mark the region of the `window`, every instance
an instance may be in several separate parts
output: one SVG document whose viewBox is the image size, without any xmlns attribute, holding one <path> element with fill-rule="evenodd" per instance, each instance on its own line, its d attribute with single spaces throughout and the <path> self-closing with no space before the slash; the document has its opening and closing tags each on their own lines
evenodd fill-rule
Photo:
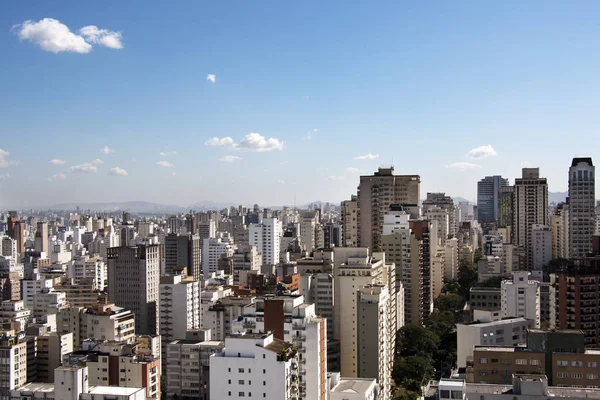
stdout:
<svg viewBox="0 0 600 400">
<path fill-rule="evenodd" d="M 595 362 L 588 362 L 587 364 L 589 368 L 596 368 L 597 366 L 597 362 L 593 361 Z"/>
<path fill-rule="evenodd" d="M 572 361 L 571 365 L 574 367 L 583 367 L 583 361 Z"/>
<path fill-rule="evenodd" d="M 245 383 L 245 381 L 243 380 L 239 380 L 238 383 L 240 385 L 244 385 Z"/>
<path fill-rule="evenodd" d="M 568 366 L 568 361 L 563 361 L 559 360 L 558 362 L 557 360 L 557 366 Z"/>
<path fill-rule="evenodd" d="M 483 364 L 487 364 L 487 360 L 488 362 L 487 358 L 480 358 L 480 363 Z"/>
<path fill-rule="evenodd" d="M 557 378 L 568 378 L 569 376 L 570 375 L 566 372 L 558 372 L 557 374 Z"/>
<path fill-rule="evenodd" d="M 516 359 L 515 364 L 518 365 L 526 365 L 528 364 L 527 359 Z"/>
<path fill-rule="evenodd" d="M 573 373 L 572 372 L 571 377 L 574 379 L 583 379 L 583 373 Z"/>
<path fill-rule="evenodd" d="M 240 373 L 244 373 L 244 368 L 239 368 L 238 371 Z"/>
<path fill-rule="evenodd" d="M 504 359 L 503 361 L 502 359 L 502 364 L 506 365 L 510 365 L 511 364 L 511 360 L 509 359 Z"/>
<path fill-rule="evenodd" d="M 598 374 L 593 373 L 589 373 L 588 375 L 587 373 L 587 379 L 594 380 L 598 379 Z"/>
<path fill-rule="evenodd" d="M 231 379 L 229 379 L 228 382 L 228 384 L 231 384 Z"/>
<path fill-rule="evenodd" d="M 440 398 L 449 399 L 450 397 L 450 391 L 448 390 L 441 390 L 440 393 Z"/>
<path fill-rule="evenodd" d="M 529 364 L 535 366 L 539 366 L 540 364 L 540 360 L 532 359 L 530 361 L 529 359 Z"/>
<path fill-rule="evenodd" d="M 245 393 L 243 392 L 239 392 L 238 395 L 238 397 L 244 397 L 245 395 Z"/>
<path fill-rule="evenodd" d="M 451 390 L 451 398 L 454 399 L 459 399 L 459 400 L 463 398 L 462 393 L 462 391 L 457 391 L 453 390 L 452 392 Z"/>
</svg>

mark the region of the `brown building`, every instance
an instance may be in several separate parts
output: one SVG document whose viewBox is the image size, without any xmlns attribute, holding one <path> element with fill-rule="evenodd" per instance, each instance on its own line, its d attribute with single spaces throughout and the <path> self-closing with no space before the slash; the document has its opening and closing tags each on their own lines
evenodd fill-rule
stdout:
<svg viewBox="0 0 600 400">
<path fill-rule="evenodd" d="M 384 214 L 389 211 L 392 204 L 399 204 L 414 218 L 418 218 L 420 214 L 420 175 L 394 175 L 394 167 L 380 168 L 373 175 L 361 176 L 358 191 L 358 247 L 369 247 L 372 253 L 381 251 L 381 238 L 383 227 Z"/>
<path fill-rule="evenodd" d="M 524 374 L 547 375 L 549 384 L 557 386 L 579 387 L 600 386 L 600 350 L 585 349 L 584 338 L 584 332 L 575 330 L 563 330 L 547 331 L 532 329 L 527 332 L 527 345 L 511 347 L 499 346 L 475 346 L 473 353 L 473 364 L 467 368 L 467 381 L 471 383 L 504 384 L 510 384 L 513 374 Z"/>
</svg>

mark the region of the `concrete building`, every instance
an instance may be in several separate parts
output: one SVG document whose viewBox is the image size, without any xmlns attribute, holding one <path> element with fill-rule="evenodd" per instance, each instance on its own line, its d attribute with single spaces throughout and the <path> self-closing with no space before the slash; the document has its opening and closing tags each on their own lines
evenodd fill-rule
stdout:
<svg viewBox="0 0 600 400">
<path fill-rule="evenodd" d="M 546 178 L 540 178 L 539 172 L 539 168 L 522 168 L 522 177 L 515 179 L 514 210 L 515 219 L 514 224 L 515 246 L 524 248 L 526 253 L 523 267 L 526 269 L 531 269 L 533 262 L 533 226 L 537 224 L 548 226 L 548 186 Z"/>
<path fill-rule="evenodd" d="M 457 324 L 457 364 L 459 368 L 467 366 L 467 361 L 471 359 L 473 355 L 473 347 L 476 345 L 487 345 L 514 346 L 526 342 L 527 337 L 526 334 L 528 329 L 533 327 L 533 321 L 522 318 L 514 318 L 486 323 L 462 324 Z"/>
<path fill-rule="evenodd" d="M 202 272 L 204 277 L 208 277 L 219 270 L 219 262 L 224 257 L 230 257 L 234 254 L 235 246 L 226 239 L 221 237 L 217 238 L 209 238 L 203 239 L 202 258 Z"/>
<path fill-rule="evenodd" d="M 200 309 L 201 301 L 200 295 L 201 291 L 199 282 L 192 277 L 186 278 L 181 275 L 168 275 L 161 277 L 160 292 L 160 303 L 159 307 L 160 313 L 160 334 L 163 341 L 167 343 L 177 339 L 185 339 L 187 330 L 196 330 L 201 328 L 201 313 Z"/>
<path fill-rule="evenodd" d="M 555 208 L 554 213 L 550 218 L 552 241 L 552 259 L 568 259 L 570 254 L 569 247 L 569 239 L 567 234 L 569 230 L 568 223 L 568 205 L 561 203 Z"/>
<path fill-rule="evenodd" d="M 416 175 L 394 175 L 394 167 L 389 168 L 380 168 L 372 175 L 360 177 L 360 183 L 357 196 L 359 211 L 358 215 L 359 225 L 358 246 L 368 248 L 372 251 L 381 251 L 382 247 L 381 238 L 383 231 L 382 227 L 383 217 L 390 209 L 390 205 L 397 204 L 405 208 L 412 218 L 418 218 L 420 214 L 420 177 Z"/>
<path fill-rule="evenodd" d="M 534 328 L 540 328 L 541 324 L 541 290 L 539 281 L 529 279 L 530 274 L 526 271 L 514 271 L 512 280 L 503 280 L 501 284 L 501 304 L 502 318 L 509 318 L 522 317 L 534 321 Z"/>
<path fill-rule="evenodd" d="M 499 218 L 499 213 L 498 211 L 500 188 L 505 186 L 509 186 L 508 179 L 503 178 L 500 176 L 487 176 L 478 182 L 477 187 L 477 207 L 478 213 L 476 217 L 478 222 L 482 224 L 491 223 L 497 223 Z"/>
<path fill-rule="evenodd" d="M 217 231 L 216 224 L 214 220 L 209 220 L 207 221 L 202 221 L 198 223 L 198 233 L 203 243 L 204 239 L 216 238 Z"/>
<path fill-rule="evenodd" d="M 255 246 L 262 255 L 263 274 L 268 269 L 270 270 L 279 263 L 281 245 L 280 240 L 282 233 L 282 223 L 276 218 L 264 218 L 261 224 L 251 224 L 249 227 L 249 244 Z"/>
<path fill-rule="evenodd" d="M 337 374 L 332 374 L 335 378 L 329 380 L 330 387 L 328 392 L 330 400 L 377 400 L 379 397 L 379 389 L 375 379 L 361 378 L 341 378 L 338 372 Z"/>
<path fill-rule="evenodd" d="M 11 391 L 24 385 L 27 381 L 27 341 L 17 338 L 14 331 L 8 333 L 2 338 L 0 338 L 0 400 L 11 400 Z"/>
<path fill-rule="evenodd" d="M 343 201 L 341 205 L 341 216 L 343 228 L 343 237 L 342 246 L 347 247 L 358 247 L 358 200 L 356 195 L 352 195 L 350 200 Z"/>
<path fill-rule="evenodd" d="M 300 232 L 299 237 L 300 241 L 300 245 L 307 255 L 309 255 L 315 250 L 316 246 L 316 232 L 317 228 L 320 224 L 318 219 L 319 215 L 318 213 L 313 211 L 314 212 L 307 212 L 302 215 L 299 226 L 300 228 Z"/>
<path fill-rule="evenodd" d="M 444 193 L 427 193 L 427 198 L 422 203 L 422 214 L 426 215 L 430 209 L 438 209 L 446 211 L 448 218 L 448 237 L 438 235 L 443 244 L 448 238 L 451 238 L 455 236 L 458 229 L 458 225 L 460 221 L 460 209 L 456 206 L 452 197 L 448 196 Z"/>
<path fill-rule="evenodd" d="M 357 376 L 361 378 L 375 378 L 380 386 L 380 400 L 390 400 L 392 387 L 391 378 L 395 357 L 395 339 L 397 327 L 391 323 L 390 314 L 396 310 L 389 310 L 389 298 L 388 287 L 384 285 L 371 285 L 362 287 L 357 290 L 357 325 L 358 371 Z"/>
<path fill-rule="evenodd" d="M 532 228 L 532 270 L 536 279 L 542 280 L 544 267 L 547 266 L 552 259 L 552 232 L 549 226 L 535 224 Z"/>
<path fill-rule="evenodd" d="M 212 355 L 210 359 L 210 393 L 212 399 L 225 398 L 242 399 L 249 397 L 273 399 L 298 399 L 299 388 L 298 373 L 300 362 L 297 351 L 293 349 L 292 344 L 275 338 L 272 334 L 245 334 L 245 335 L 230 337 L 225 340 L 225 347 L 222 353 Z M 315 366 L 302 366 L 307 368 Z"/>
<path fill-rule="evenodd" d="M 10 257 L 13 259 L 17 259 L 17 244 L 15 240 L 11 237 L 7 235 L 2 235 L 0 238 L 0 256 L 6 257 Z"/>
<path fill-rule="evenodd" d="M 185 234 L 186 235 L 171 234 L 165 235 L 165 271 L 167 275 L 173 275 L 175 270 L 185 267 L 188 275 L 193 277 L 198 281 L 202 272 L 202 248 L 203 244 L 199 235 Z"/>
<path fill-rule="evenodd" d="M 469 305 L 471 310 L 495 310 L 500 311 L 502 302 L 502 292 L 501 288 L 479 287 L 471 287 L 470 290 L 469 301 Z"/>
<path fill-rule="evenodd" d="M 80 284 L 74 284 L 72 280 L 65 280 L 53 288 L 58 292 L 64 292 L 65 294 L 66 303 L 70 306 L 75 307 L 91 307 L 97 303 L 99 299 L 99 294 L 92 278 L 80 279 Z"/>
<path fill-rule="evenodd" d="M 569 169 L 569 194 L 568 201 L 570 210 L 569 219 L 569 244 L 571 257 L 583 257 L 591 251 L 591 238 L 595 231 L 595 168 L 591 158 L 574 158 Z"/>
<path fill-rule="evenodd" d="M 159 245 L 140 245 L 136 247 L 116 247 L 108 249 L 108 278 L 109 282 L 108 297 L 109 301 L 114 303 L 118 306 L 131 310 L 135 315 L 135 333 L 140 334 L 159 334 L 159 294 L 160 274 Z"/>
<path fill-rule="evenodd" d="M 54 372 L 56 368 L 60 367 L 64 356 L 73 351 L 73 332 L 63 333 L 50 332 L 39 335 L 36 335 L 36 356 L 37 382 L 51 383 L 55 381 L 55 377 Z"/>
<path fill-rule="evenodd" d="M 90 257 L 88 254 L 83 256 L 74 257 L 69 264 L 67 271 L 67 277 L 74 280 L 72 281 L 78 285 L 82 284 L 82 281 L 92 278 L 98 291 L 103 291 L 105 290 L 108 278 L 108 271 L 105 262 L 99 257 Z"/>
<path fill-rule="evenodd" d="M 186 400 L 208 400 L 210 397 L 210 358 L 212 354 L 218 354 L 222 352 L 224 347 L 224 342 L 220 341 L 184 339 L 185 340 L 176 340 L 166 345 L 167 349 L 166 369 L 165 374 L 167 378 L 167 396 L 170 398 L 176 395 L 179 399 Z"/>
<path fill-rule="evenodd" d="M 513 227 L 514 221 L 514 196 L 515 190 L 513 186 L 501 186 L 499 190 L 498 205 L 498 227 L 506 229 L 508 233 L 504 239 L 505 243 L 513 243 L 513 235 L 514 231 Z"/>
<path fill-rule="evenodd" d="M 238 245 L 232 256 L 233 280 L 234 285 L 240 285 L 240 272 L 245 271 L 255 271 L 260 274 L 262 267 L 262 255 L 258 250 L 256 246 L 246 245 Z"/>
<path fill-rule="evenodd" d="M 46 222 L 38 222 L 34 240 L 35 251 L 40 252 L 49 253 L 49 244 L 48 223 Z"/>
</svg>

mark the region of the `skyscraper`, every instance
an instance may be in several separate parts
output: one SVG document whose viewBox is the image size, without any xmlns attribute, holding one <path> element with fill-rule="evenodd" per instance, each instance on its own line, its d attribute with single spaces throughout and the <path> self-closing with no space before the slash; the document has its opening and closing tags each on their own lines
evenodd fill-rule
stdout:
<svg viewBox="0 0 600 400">
<path fill-rule="evenodd" d="M 361 176 L 358 191 L 359 223 L 358 232 L 358 246 L 367 247 L 374 252 L 381 251 L 381 241 L 383 218 L 384 214 L 389 211 L 391 204 L 401 205 L 413 218 L 418 218 L 420 214 L 420 175 L 394 175 L 394 167 L 389 168 L 380 168 L 373 175 Z"/>
<path fill-rule="evenodd" d="M 500 188 L 504 186 L 509 186 L 508 179 L 496 175 L 494 176 L 488 176 L 478 182 L 477 187 L 477 206 L 478 212 L 476 218 L 481 224 L 497 222 L 498 220 L 498 209 Z"/>
<path fill-rule="evenodd" d="M 539 168 L 522 168 L 522 178 L 515 179 L 514 205 L 514 229 L 515 245 L 524 248 L 526 255 L 525 265 L 521 265 L 522 268 L 531 268 L 533 261 L 533 248 L 532 244 L 533 228 L 535 224 L 548 225 L 548 186 L 546 178 L 540 178 L 539 173 Z"/>
<path fill-rule="evenodd" d="M 35 250 L 39 252 L 44 252 L 48 254 L 49 249 L 48 232 L 48 222 L 37 222 L 37 229 L 35 235 Z"/>
<path fill-rule="evenodd" d="M 273 266 L 279 263 L 280 251 L 280 239 L 282 235 L 282 223 L 276 218 L 264 218 L 261 224 L 251 224 L 249 228 L 249 244 L 257 247 L 257 248 L 262 255 L 263 261 L 262 260 L 263 267 L 268 267 Z"/>
<path fill-rule="evenodd" d="M 569 234 L 570 253 L 571 257 L 582 257 L 591 251 L 591 238 L 595 231 L 595 211 L 594 207 L 595 199 L 595 169 L 591 158 L 574 158 L 569 169 L 569 194 L 568 201 L 570 206 L 569 221 Z"/>
<path fill-rule="evenodd" d="M 108 262 L 108 293 L 109 301 L 121 307 L 131 310 L 135 315 L 135 334 L 159 334 L 159 300 L 160 272 L 159 245 L 139 245 L 135 247 L 128 247 L 124 246 L 109 248 L 107 252 Z"/>
<path fill-rule="evenodd" d="M 174 273 L 174 269 L 180 267 L 186 267 L 188 276 L 192 276 L 198 280 L 202 272 L 201 259 L 202 244 L 199 234 L 192 235 L 188 234 L 181 235 L 172 233 L 165 236 L 165 268 L 166 274 L 171 275 Z"/>
</svg>

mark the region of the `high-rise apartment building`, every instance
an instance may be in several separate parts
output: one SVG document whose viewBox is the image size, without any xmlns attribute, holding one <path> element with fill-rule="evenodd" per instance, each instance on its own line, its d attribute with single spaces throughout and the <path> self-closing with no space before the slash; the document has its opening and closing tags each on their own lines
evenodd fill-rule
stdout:
<svg viewBox="0 0 600 400">
<path fill-rule="evenodd" d="M 271 267 L 276 265 L 279 263 L 280 253 L 280 239 L 282 235 L 282 223 L 276 218 L 264 218 L 261 224 L 251 224 L 249 228 L 249 244 L 257 247 L 257 248 L 262 255 L 262 263 L 263 267 Z"/>
<path fill-rule="evenodd" d="M 114 303 L 118 306 L 131 310 L 135 315 L 135 333 L 157 335 L 159 331 L 160 269 L 159 245 L 139 245 L 135 247 L 114 247 L 108 249 L 108 295 L 109 301 Z"/>
<path fill-rule="evenodd" d="M 341 205 L 341 214 L 343 229 L 343 237 L 342 246 L 347 247 L 358 247 L 358 200 L 356 195 L 352 195 L 350 200 L 343 201 Z"/>
<path fill-rule="evenodd" d="M 532 259 L 531 270 L 536 272 L 534 278 L 537 279 L 542 278 L 542 274 L 544 267 L 548 265 L 552 258 L 552 232 L 549 226 L 535 224 L 532 228 Z"/>
<path fill-rule="evenodd" d="M 425 216 L 430 209 L 438 209 L 445 210 L 448 215 L 448 237 L 443 237 L 439 236 L 439 238 L 443 243 L 448 238 L 454 237 L 458 229 L 458 225 L 460 221 L 460 208 L 456 206 L 452 197 L 448 196 L 444 193 L 427 193 L 427 197 L 422 204 L 422 212 Z"/>
<path fill-rule="evenodd" d="M 574 158 L 569 169 L 569 195 L 568 200 L 570 213 L 569 214 L 569 238 L 570 256 L 576 258 L 585 256 L 591 249 L 591 238 L 595 231 L 595 169 L 591 158 Z"/>
<path fill-rule="evenodd" d="M 542 225 L 548 225 L 548 186 L 546 178 L 540 178 L 539 173 L 539 168 L 522 168 L 522 177 L 515 179 L 514 208 L 514 229 L 515 245 L 524 249 L 525 253 L 524 265 L 520 266 L 525 269 L 531 269 L 533 262 L 533 245 L 532 241 L 533 233 L 533 226 L 537 224 Z"/>
<path fill-rule="evenodd" d="M 24 385 L 27 381 L 27 367 L 28 363 L 27 350 L 27 343 L 25 339 L 20 339 L 16 336 L 13 330 L 7 336 L 0 338 L 0 400 L 11 400 L 11 391 Z"/>
<path fill-rule="evenodd" d="M 39 252 L 45 252 L 47 255 L 49 251 L 48 222 L 37 222 L 37 228 L 34 240 L 35 250 Z"/>
<path fill-rule="evenodd" d="M 497 223 L 499 216 L 498 209 L 500 189 L 501 187 L 509 185 L 508 179 L 495 175 L 493 176 L 488 176 L 479 181 L 477 185 L 477 219 L 481 224 L 490 223 Z"/>
<path fill-rule="evenodd" d="M 420 175 L 394 175 L 394 167 L 389 168 L 380 168 L 373 175 L 361 176 L 357 199 L 359 211 L 358 216 L 358 246 L 367 247 L 373 252 L 381 251 L 381 240 L 383 224 L 383 217 L 390 209 L 390 205 L 397 204 L 404 208 L 412 218 L 418 218 L 420 214 Z"/>
<path fill-rule="evenodd" d="M 227 238 L 223 238 L 209 238 L 203 239 L 202 258 L 202 272 L 205 277 L 210 277 L 211 274 L 219 270 L 219 264 L 223 257 L 230 257 L 234 254 L 235 246 L 229 242 Z"/>
<path fill-rule="evenodd" d="M 187 274 L 199 280 L 202 272 L 201 256 L 202 252 L 202 243 L 199 235 L 195 234 L 169 234 L 165 236 L 165 271 L 167 275 L 172 275 L 176 269 L 184 267 L 187 269 Z"/>
<path fill-rule="evenodd" d="M 198 223 L 198 232 L 200 236 L 201 240 L 212 238 L 215 238 L 217 233 L 216 229 L 216 225 L 214 220 L 210 220 L 206 221 L 203 221 Z"/>
<path fill-rule="evenodd" d="M 163 341 L 167 343 L 177 339 L 185 339 L 187 330 L 201 329 L 201 314 L 200 307 L 201 303 L 200 294 L 200 282 L 191 278 L 185 278 L 181 275 L 168 275 L 161 277 L 160 290 L 160 303 L 159 307 L 160 323 L 160 334 Z"/>
<path fill-rule="evenodd" d="M 539 281 L 529 279 L 529 272 L 525 271 L 514 271 L 512 280 L 503 280 L 501 284 L 501 318 L 510 318 L 523 317 L 528 319 L 534 321 L 534 327 L 539 329 L 541 322 L 541 290 Z"/>
<path fill-rule="evenodd" d="M 499 190 L 498 205 L 498 227 L 506 229 L 508 231 L 504 241 L 506 243 L 512 243 L 514 231 L 513 229 L 514 217 L 514 186 L 501 186 Z"/>
<path fill-rule="evenodd" d="M 550 216 L 550 222 L 552 238 L 552 259 L 568 259 L 570 254 L 569 249 L 569 240 L 568 235 L 569 229 L 568 224 L 569 206 L 564 203 L 559 203 L 554 211 L 554 214 Z"/>
</svg>

